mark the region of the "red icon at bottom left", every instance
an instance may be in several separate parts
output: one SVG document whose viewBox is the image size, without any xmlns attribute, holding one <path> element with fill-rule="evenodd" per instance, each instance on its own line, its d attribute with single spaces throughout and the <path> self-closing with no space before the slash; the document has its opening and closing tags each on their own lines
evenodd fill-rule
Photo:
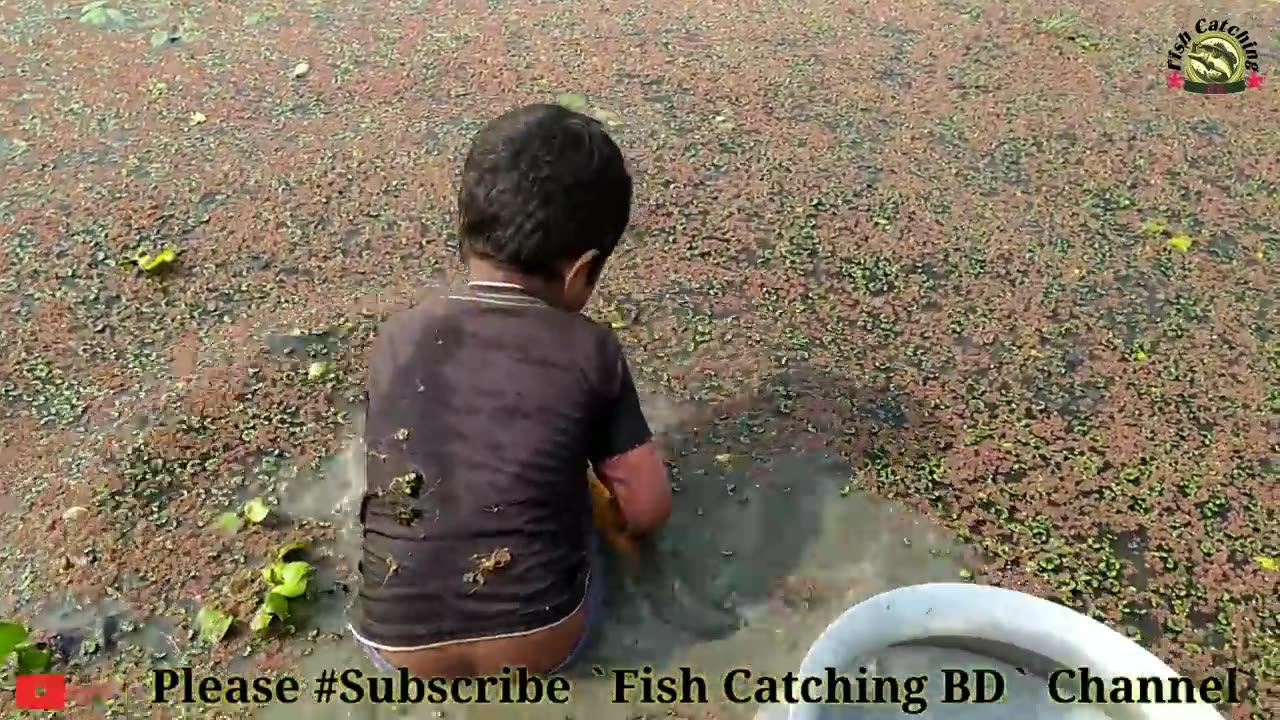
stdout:
<svg viewBox="0 0 1280 720">
<path fill-rule="evenodd" d="M 65 710 L 67 703 L 67 681 L 65 675 L 55 674 L 43 674 L 39 675 L 19 675 L 16 679 L 15 704 L 18 709 L 41 711 L 50 711 Z"/>
</svg>

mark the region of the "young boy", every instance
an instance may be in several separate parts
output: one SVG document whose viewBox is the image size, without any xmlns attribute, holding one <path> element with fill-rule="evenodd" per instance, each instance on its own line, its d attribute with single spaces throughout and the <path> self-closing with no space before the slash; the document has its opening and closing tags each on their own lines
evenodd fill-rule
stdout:
<svg viewBox="0 0 1280 720">
<path fill-rule="evenodd" d="M 591 561 L 593 497 L 586 480 L 591 469 L 615 500 L 628 534 L 641 539 L 659 529 L 671 511 L 671 484 L 643 413 L 619 340 L 610 329 L 579 315 L 629 222 L 633 186 L 619 149 L 597 121 L 558 106 L 532 105 L 506 113 L 478 132 L 465 163 L 458 200 L 461 250 L 469 270 L 469 287 L 438 306 L 423 306 L 396 316 L 383 326 L 370 351 L 366 432 L 368 490 L 359 513 L 363 528 L 362 587 L 353 612 L 352 631 L 381 670 L 402 667 L 419 676 L 477 676 L 520 665 L 539 673 L 556 671 L 574 659 L 600 612 L 603 579 Z"/>
</svg>

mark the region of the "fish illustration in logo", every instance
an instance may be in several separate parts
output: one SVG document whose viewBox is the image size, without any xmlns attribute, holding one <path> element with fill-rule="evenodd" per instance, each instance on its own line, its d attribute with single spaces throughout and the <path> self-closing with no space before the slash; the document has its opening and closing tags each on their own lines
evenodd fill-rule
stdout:
<svg viewBox="0 0 1280 720">
<path fill-rule="evenodd" d="M 1197 74 L 1211 82 L 1226 82 L 1232 79 L 1240 65 L 1240 58 L 1231 43 L 1223 38 L 1210 36 L 1199 41 L 1187 53 L 1187 63 L 1194 63 L 1193 67 Z"/>
</svg>

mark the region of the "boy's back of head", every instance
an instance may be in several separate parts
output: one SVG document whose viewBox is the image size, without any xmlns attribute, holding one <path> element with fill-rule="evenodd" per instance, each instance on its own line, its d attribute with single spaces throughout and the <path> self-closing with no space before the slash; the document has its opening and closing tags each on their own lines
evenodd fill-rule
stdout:
<svg viewBox="0 0 1280 720">
<path fill-rule="evenodd" d="M 476 135 L 464 165 L 458 199 L 460 247 L 465 258 L 482 259 L 527 276 L 554 281 L 561 280 L 568 267 L 593 252 L 589 279 L 593 284 L 629 223 L 632 200 L 632 182 L 620 150 L 598 121 L 557 105 L 534 104 L 512 110 L 491 121 Z"/>
</svg>

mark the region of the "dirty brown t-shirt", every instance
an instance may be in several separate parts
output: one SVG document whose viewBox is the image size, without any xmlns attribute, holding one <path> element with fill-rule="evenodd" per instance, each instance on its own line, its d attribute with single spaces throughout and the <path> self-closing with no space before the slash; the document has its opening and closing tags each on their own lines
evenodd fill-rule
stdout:
<svg viewBox="0 0 1280 720">
<path fill-rule="evenodd" d="M 359 512 L 364 531 L 360 594 L 353 612 L 352 627 L 361 639 L 386 649 L 412 649 L 453 641 L 521 633 L 548 626 L 570 615 L 583 602 L 589 573 L 590 500 L 586 477 L 587 467 L 645 444 L 651 437 L 620 343 L 612 331 L 578 314 L 555 309 L 516 289 L 475 286 L 437 305 L 419 307 L 388 320 L 375 340 L 369 356 L 369 404 L 365 431 L 368 488 Z"/>
</svg>

